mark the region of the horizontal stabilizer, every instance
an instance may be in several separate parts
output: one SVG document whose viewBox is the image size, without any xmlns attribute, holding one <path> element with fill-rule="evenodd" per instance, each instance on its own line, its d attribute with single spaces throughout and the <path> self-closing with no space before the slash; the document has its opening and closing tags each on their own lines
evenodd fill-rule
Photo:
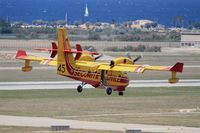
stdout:
<svg viewBox="0 0 200 133">
<path fill-rule="evenodd" d="M 65 53 L 73 53 L 86 54 L 99 55 L 99 53 L 97 52 L 91 52 L 83 51 L 69 50 L 64 50 Z"/>
<path fill-rule="evenodd" d="M 99 53 L 97 52 L 90 52 L 84 51 L 74 50 L 68 49 L 70 50 L 62 50 L 66 53 L 75 53 L 82 54 L 86 54 L 99 55 Z M 34 48 L 34 50 L 43 51 L 56 52 L 58 51 L 58 49 L 54 49 L 44 48 Z"/>
</svg>

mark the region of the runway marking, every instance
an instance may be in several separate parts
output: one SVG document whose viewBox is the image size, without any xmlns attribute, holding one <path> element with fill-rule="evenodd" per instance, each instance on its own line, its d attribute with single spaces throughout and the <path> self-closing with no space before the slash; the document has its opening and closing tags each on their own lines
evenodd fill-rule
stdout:
<svg viewBox="0 0 200 133">
<path fill-rule="evenodd" d="M 43 81 L 39 82 L 0 82 L 0 90 L 23 90 L 40 89 L 76 89 L 79 84 L 81 84 L 81 82 L 79 81 Z M 200 85 L 200 79 L 187 79 L 185 80 L 180 80 L 180 82 L 175 84 L 171 84 L 166 80 L 131 80 L 128 87 L 182 87 L 184 86 L 189 87 L 187 86 L 199 87 Z M 90 85 L 85 85 L 84 88 L 95 88 Z"/>
<path fill-rule="evenodd" d="M 108 114 L 98 114 L 88 115 L 84 115 L 68 116 L 55 116 L 55 118 L 77 118 L 92 117 L 100 117 L 115 116 L 168 116 L 181 115 L 196 114 L 200 114 L 200 110 L 199 112 L 190 112 L 181 111 L 177 112 L 165 112 L 149 113 L 124 113 Z"/>
</svg>

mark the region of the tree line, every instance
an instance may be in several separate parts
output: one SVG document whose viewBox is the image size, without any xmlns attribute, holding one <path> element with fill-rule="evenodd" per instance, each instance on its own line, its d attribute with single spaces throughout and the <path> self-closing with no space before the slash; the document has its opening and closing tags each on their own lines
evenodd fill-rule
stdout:
<svg viewBox="0 0 200 133">
<path fill-rule="evenodd" d="M 105 29 L 98 28 L 86 30 L 78 28 L 72 29 L 68 29 L 69 34 L 71 38 L 71 40 L 75 41 L 79 40 L 81 41 L 88 40 L 95 41 L 93 40 L 102 41 L 176 41 L 180 41 L 180 32 L 178 31 L 174 31 L 166 29 L 162 32 L 161 33 L 157 31 L 149 30 L 144 30 L 132 28 L 130 26 L 132 21 L 128 21 L 121 24 L 118 24 L 113 21 L 113 24 L 115 24 L 115 28 L 107 27 L 103 28 Z M 20 27 L 25 23 L 21 21 L 17 22 L 11 24 L 8 20 L 0 19 L 0 34 L 12 34 L 16 35 L 16 38 L 23 39 L 55 39 L 57 38 L 56 31 L 57 33 L 57 28 L 55 27 L 51 27 L 53 28 L 42 26 L 44 27 L 38 27 L 24 28 Z M 65 21 L 61 21 L 61 20 L 49 22 L 42 20 L 33 20 L 32 24 L 37 25 L 45 25 L 49 24 L 54 25 L 66 25 Z M 179 27 L 183 26 L 183 17 L 179 16 L 174 18 L 174 25 L 175 27 Z M 195 22 L 191 21 L 190 20 L 188 29 L 200 29 L 200 22 Z M 153 23 L 151 24 L 147 24 L 145 28 L 147 29 L 152 27 L 156 27 L 158 23 Z M 75 21 L 74 24 L 78 27 L 81 23 L 81 21 Z M 98 22 L 94 23 L 97 27 L 100 27 L 102 23 Z M 91 23 L 86 21 L 85 25 L 90 25 Z"/>
</svg>

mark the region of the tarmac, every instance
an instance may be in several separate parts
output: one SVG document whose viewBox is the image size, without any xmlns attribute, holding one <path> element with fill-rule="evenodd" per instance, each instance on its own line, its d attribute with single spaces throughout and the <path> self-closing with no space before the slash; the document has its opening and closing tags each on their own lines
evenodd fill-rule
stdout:
<svg viewBox="0 0 200 133">
<path fill-rule="evenodd" d="M 143 133 L 144 132 L 153 132 L 178 133 L 198 133 L 200 132 L 200 128 L 189 127 L 177 126 L 170 126 L 154 125 L 134 124 L 119 123 L 101 122 L 95 122 L 83 121 L 75 120 L 57 119 L 45 117 L 28 117 L 14 116 L 0 115 L 0 125 L 9 126 L 19 126 L 38 127 L 50 127 L 54 125 L 68 125 L 73 129 L 95 130 L 112 131 L 123 131 L 126 129 L 141 129 Z"/>
<path fill-rule="evenodd" d="M 0 90 L 21 90 L 38 89 L 76 89 L 79 84 L 80 86 L 81 82 L 79 81 L 42 81 L 38 82 L 0 82 Z M 185 80 L 181 80 L 177 83 L 175 84 L 171 84 L 166 80 L 131 80 L 129 83 L 129 88 L 140 87 L 179 87 L 196 86 L 200 86 L 200 79 L 189 79 Z M 84 88 L 94 88 L 90 85 L 85 85 Z"/>
</svg>

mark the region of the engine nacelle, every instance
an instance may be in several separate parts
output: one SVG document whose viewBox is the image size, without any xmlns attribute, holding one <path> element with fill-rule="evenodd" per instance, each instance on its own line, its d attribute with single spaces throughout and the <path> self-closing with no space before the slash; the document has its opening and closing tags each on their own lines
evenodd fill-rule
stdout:
<svg viewBox="0 0 200 133">
<path fill-rule="evenodd" d="M 119 64 L 134 64 L 132 60 L 126 57 L 121 57 L 117 58 L 113 60 L 110 62 L 110 66 L 113 66 Z"/>
<path fill-rule="evenodd" d="M 89 61 L 94 62 L 95 61 L 94 57 L 90 56 L 92 55 L 86 54 L 82 54 L 80 58 L 77 60 L 84 61 Z"/>
</svg>

